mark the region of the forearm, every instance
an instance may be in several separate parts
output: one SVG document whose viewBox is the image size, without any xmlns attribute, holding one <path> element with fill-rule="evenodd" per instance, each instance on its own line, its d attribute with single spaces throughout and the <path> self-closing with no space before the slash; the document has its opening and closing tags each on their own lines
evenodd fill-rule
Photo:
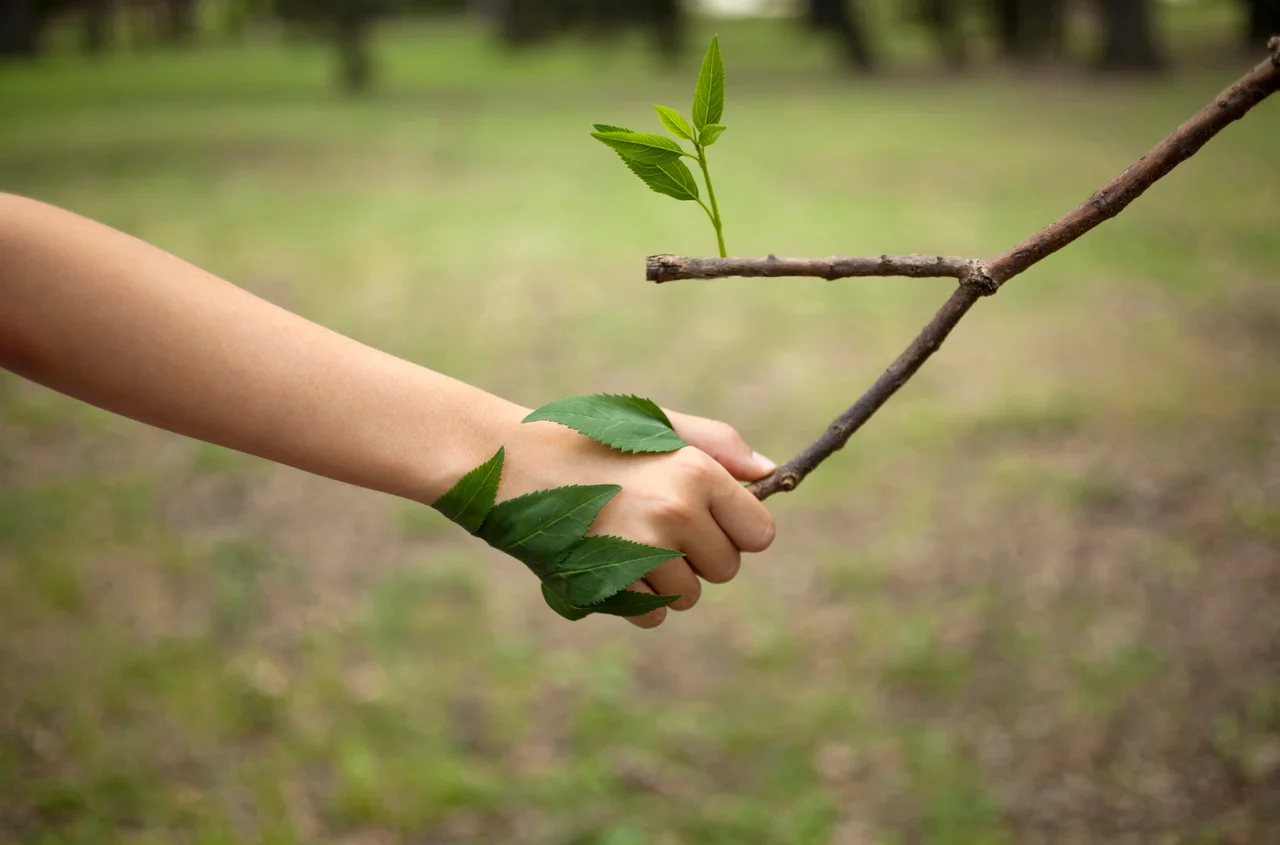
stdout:
<svg viewBox="0 0 1280 845">
<path fill-rule="evenodd" d="M 0 366 L 84 401 L 143 422 L 342 481 L 428 503 L 496 450 L 506 429 L 519 419 L 522 409 L 455 380 L 378 351 L 294 315 L 143 242 L 70 213 L 28 200 L 0 194 Z"/>
</svg>

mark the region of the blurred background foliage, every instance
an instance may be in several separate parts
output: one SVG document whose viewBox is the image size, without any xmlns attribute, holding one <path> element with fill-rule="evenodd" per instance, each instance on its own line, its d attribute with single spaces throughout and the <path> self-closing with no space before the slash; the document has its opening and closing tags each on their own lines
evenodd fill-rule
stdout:
<svg viewBox="0 0 1280 845">
<path fill-rule="evenodd" d="M 341 84 L 355 92 L 369 87 L 377 24 L 417 19 L 466 16 L 484 24 L 509 49 L 545 43 L 571 31 L 597 42 L 610 41 L 631 30 L 645 30 L 662 57 L 674 62 L 685 52 L 690 16 L 699 12 L 740 17 L 792 17 L 837 42 L 850 68 L 869 73 L 885 64 L 880 45 L 886 26 L 914 26 L 928 32 L 939 59 L 955 70 L 968 65 L 976 32 L 981 30 L 1003 56 L 1029 62 L 1063 56 L 1072 44 L 1071 29 L 1078 21 L 1096 29 L 1091 59 L 1101 69 L 1114 72 L 1155 72 L 1167 60 L 1156 20 L 1163 6 L 1204 6 L 1197 0 L 843 0 L 626 0 L 6 0 L 0 7 L 0 56 L 36 56 L 49 49 L 59 29 L 74 29 L 82 52 L 97 55 L 111 50 L 242 41 L 273 25 L 331 41 L 339 58 Z M 1235 0 L 1241 44 L 1259 48 L 1280 26 L 1280 0 Z"/>
<path fill-rule="evenodd" d="M 0 843 L 668 844 L 673 843 L 1263 843 L 1280 841 L 1280 192 L 1280 103 L 1264 103 L 1124 213 L 980 305 L 919 377 L 799 491 L 772 499 L 780 539 L 733 582 L 648 634 L 607 618 L 568 624 L 544 609 L 533 578 L 424 509 L 135 425 L 0 373 Z M 735 424 L 759 450 L 782 460 L 808 441 L 898 353 L 949 292 L 947 280 L 730 280 L 650 286 L 641 281 L 646 253 L 709 254 L 714 243 L 695 211 L 648 193 L 586 134 L 594 121 L 657 128 L 653 101 L 687 110 L 701 49 L 718 30 L 728 68 L 727 134 L 713 152 L 731 252 L 742 254 L 996 253 L 1084 199 L 1259 59 L 1277 4 L 1231 0 L 1055 2 L 533 2 L 0 0 L 0 189 L 35 196 L 117 226 L 343 333 L 531 406 L 576 392 L 628 391 Z"/>
</svg>

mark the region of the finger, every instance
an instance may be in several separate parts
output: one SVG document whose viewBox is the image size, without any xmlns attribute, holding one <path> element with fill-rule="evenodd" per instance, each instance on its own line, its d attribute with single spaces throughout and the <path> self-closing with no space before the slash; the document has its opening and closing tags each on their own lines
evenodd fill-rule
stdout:
<svg viewBox="0 0 1280 845">
<path fill-rule="evenodd" d="M 775 463 L 752 449 L 732 426 L 719 421 L 672 412 L 666 412 L 677 434 L 688 443 L 706 453 L 727 469 L 734 478 L 741 481 L 754 481 L 764 477 L 776 469 Z"/>
<path fill-rule="evenodd" d="M 663 622 L 667 614 L 667 608 L 663 607 L 645 614 L 633 617 L 627 617 L 627 621 L 636 626 L 643 629 L 650 629 L 655 628 Z M 631 585 L 628 589 L 638 592 L 651 594 L 655 592 L 647 583 L 641 581 Z"/>
<path fill-rule="evenodd" d="M 701 584 L 686 559 L 678 558 L 663 563 L 645 576 L 645 581 L 660 595 L 680 595 L 679 599 L 669 605 L 672 610 L 683 611 L 692 608 L 701 596 Z"/>
<path fill-rule="evenodd" d="M 725 478 L 725 483 L 716 487 L 711 496 L 710 503 L 711 512 L 719 526 L 738 549 L 749 552 L 762 552 L 771 545 L 776 533 L 776 527 L 772 516 L 762 502 L 743 487 Z"/>
<path fill-rule="evenodd" d="M 685 551 L 685 558 L 694 572 L 708 582 L 718 584 L 726 583 L 736 576 L 742 563 L 739 549 L 710 514 L 704 512 L 696 525 L 679 547 Z"/>
</svg>

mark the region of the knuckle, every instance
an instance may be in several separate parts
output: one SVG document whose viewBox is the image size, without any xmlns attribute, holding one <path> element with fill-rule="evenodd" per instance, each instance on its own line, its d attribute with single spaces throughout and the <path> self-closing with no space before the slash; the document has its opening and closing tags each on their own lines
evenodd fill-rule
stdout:
<svg viewBox="0 0 1280 845">
<path fill-rule="evenodd" d="M 746 444 L 745 440 L 733 426 L 727 423 L 717 423 L 718 427 L 716 433 L 716 437 L 726 446 L 732 448 L 745 448 Z"/>
<path fill-rule="evenodd" d="M 724 584 L 733 580 L 740 571 L 741 563 L 740 555 L 735 554 L 730 558 L 726 559 L 719 567 L 709 567 L 707 572 L 700 573 L 703 579 L 712 584 Z"/>
<path fill-rule="evenodd" d="M 680 457 L 681 466 L 687 480 L 694 485 L 700 487 L 705 487 L 714 479 L 719 466 L 717 462 L 705 452 L 697 449 L 683 449 L 676 453 Z"/>
<path fill-rule="evenodd" d="M 686 499 L 676 496 L 668 496 L 656 501 L 653 506 L 656 519 L 663 525 L 681 528 L 690 525 L 694 518 L 694 509 Z"/>
</svg>

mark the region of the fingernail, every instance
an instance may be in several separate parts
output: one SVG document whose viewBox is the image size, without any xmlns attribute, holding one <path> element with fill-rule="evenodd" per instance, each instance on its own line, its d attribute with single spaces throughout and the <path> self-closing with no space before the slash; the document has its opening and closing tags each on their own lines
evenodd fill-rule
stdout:
<svg viewBox="0 0 1280 845">
<path fill-rule="evenodd" d="M 767 472 L 772 472 L 777 468 L 777 464 L 773 461 L 765 456 L 755 451 L 753 455 L 755 461 L 760 468 Z"/>
</svg>

